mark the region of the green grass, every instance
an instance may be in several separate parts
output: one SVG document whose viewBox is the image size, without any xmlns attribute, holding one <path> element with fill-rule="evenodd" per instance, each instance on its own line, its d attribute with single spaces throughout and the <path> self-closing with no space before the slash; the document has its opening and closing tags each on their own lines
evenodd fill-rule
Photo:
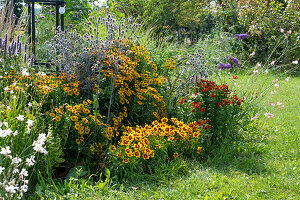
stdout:
<svg viewBox="0 0 300 200">
<path fill-rule="evenodd" d="M 300 117 L 299 113 L 300 103 L 300 77 L 291 77 L 288 82 L 284 80 L 288 75 L 275 76 L 263 74 L 259 76 L 239 73 L 236 87 L 247 96 L 247 99 L 255 104 L 254 110 L 260 112 L 259 122 L 239 131 L 245 138 L 232 142 L 224 143 L 215 156 L 201 162 L 184 159 L 179 159 L 166 164 L 159 164 L 155 167 L 153 175 L 137 174 L 135 181 L 125 181 L 121 184 L 112 181 L 106 184 L 101 183 L 95 184 L 82 180 L 72 183 L 63 199 L 300 199 L 300 169 L 299 160 Z M 275 103 L 279 101 L 283 102 L 284 107 L 279 109 L 268 104 L 268 100 Z M 277 93 L 272 96 L 270 92 L 276 88 L 271 82 L 277 78 L 279 79 Z M 268 120 L 263 114 L 270 111 L 275 117 Z M 53 194 L 48 193 L 48 198 L 53 198 Z M 263 98 L 256 98 L 256 96 L 263 96 Z"/>
</svg>

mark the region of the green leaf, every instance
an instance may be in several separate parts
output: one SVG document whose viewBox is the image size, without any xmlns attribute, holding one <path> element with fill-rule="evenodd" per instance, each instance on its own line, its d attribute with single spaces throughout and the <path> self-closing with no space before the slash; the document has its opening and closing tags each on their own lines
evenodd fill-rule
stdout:
<svg viewBox="0 0 300 200">
<path fill-rule="evenodd" d="M 67 181 L 70 181 L 71 176 L 72 177 L 76 179 L 83 176 L 87 174 L 88 170 L 87 172 L 87 167 L 83 166 L 76 166 L 72 168 L 69 172 L 66 177 Z"/>
</svg>

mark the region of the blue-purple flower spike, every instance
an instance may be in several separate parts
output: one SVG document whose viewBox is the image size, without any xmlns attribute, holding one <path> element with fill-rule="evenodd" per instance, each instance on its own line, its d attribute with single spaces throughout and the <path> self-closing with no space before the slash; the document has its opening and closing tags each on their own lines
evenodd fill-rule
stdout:
<svg viewBox="0 0 300 200">
<path fill-rule="evenodd" d="M 231 68 L 231 65 L 229 64 L 218 64 L 220 70 L 221 69 L 227 69 Z"/>
<path fill-rule="evenodd" d="M 239 67 L 239 63 L 238 59 L 233 57 L 234 56 L 230 56 L 229 59 L 231 61 L 235 64 L 236 67 Z"/>
<path fill-rule="evenodd" d="M 237 39 L 241 40 L 242 39 L 246 39 L 248 36 L 248 34 L 236 34 L 234 35 Z"/>
</svg>

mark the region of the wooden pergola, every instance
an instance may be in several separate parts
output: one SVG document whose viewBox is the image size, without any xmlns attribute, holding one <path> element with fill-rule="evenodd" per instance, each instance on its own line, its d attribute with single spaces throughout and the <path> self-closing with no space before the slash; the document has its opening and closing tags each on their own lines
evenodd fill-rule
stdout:
<svg viewBox="0 0 300 200">
<path fill-rule="evenodd" d="M 26 2 L 28 5 L 28 15 L 30 16 L 29 18 L 28 29 L 28 33 L 30 37 L 31 41 L 33 45 L 33 52 L 35 55 L 35 44 L 36 36 L 35 17 L 35 3 L 39 3 L 39 4 L 55 6 L 56 8 L 56 28 L 61 27 L 61 30 L 64 30 L 64 13 L 60 14 L 59 12 L 59 8 L 65 6 L 66 2 L 62 0 L 25 0 L 25 4 Z M 61 22 L 61 24 L 58 23 Z"/>
</svg>

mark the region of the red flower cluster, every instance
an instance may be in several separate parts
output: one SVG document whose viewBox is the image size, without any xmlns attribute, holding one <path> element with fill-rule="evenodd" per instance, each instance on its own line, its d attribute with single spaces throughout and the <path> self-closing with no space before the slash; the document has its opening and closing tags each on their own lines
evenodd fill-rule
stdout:
<svg viewBox="0 0 300 200">
<path fill-rule="evenodd" d="M 205 120 L 200 119 L 198 122 L 190 123 L 190 126 L 194 126 L 197 127 L 197 126 L 201 127 L 205 130 L 210 129 L 214 129 L 214 127 L 210 125 L 209 126 L 210 121 L 209 119 Z"/>
<path fill-rule="evenodd" d="M 224 99 L 220 102 L 218 102 L 217 107 L 221 107 L 221 106 L 230 104 L 235 105 L 240 105 L 245 102 L 243 101 L 245 100 L 240 99 L 235 95 L 232 96 L 232 97 L 228 99 Z"/>
<path fill-rule="evenodd" d="M 219 91 L 219 90 L 225 93 L 229 93 L 228 86 L 224 84 L 222 85 L 217 85 L 215 82 L 207 80 L 200 80 L 197 84 L 197 85 L 200 90 L 200 92 L 206 92 L 211 91 L 209 92 Z M 210 92 L 210 96 L 213 97 L 216 95 L 212 93 L 211 94 Z"/>
<path fill-rule="evenodd" d="M 182 98 L 179 103 L 182 104 L 187 102 L 187 100 L 183 98 Z"/>
</svg>

